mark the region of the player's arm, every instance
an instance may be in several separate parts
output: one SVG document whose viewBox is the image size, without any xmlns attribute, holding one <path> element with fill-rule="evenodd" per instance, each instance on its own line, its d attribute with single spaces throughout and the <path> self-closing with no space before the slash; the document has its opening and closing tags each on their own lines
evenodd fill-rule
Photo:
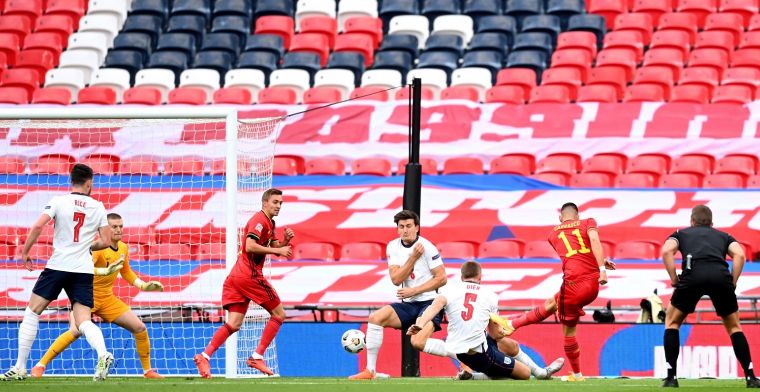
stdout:
<svg viewBox="0 0 760 392">
<path fill-rule="evenodd" d="M 671 237 L 666 240 L 662 248 L 661 255 L 666 269 L 670 278 L 672 286 L 678 285 L 679 279 L 676 273 L 675 259 L 675 255 L 678 250 L 679 244 L 677 240 Z"/>
<path fill-rule="evenodd" d="M 414 335 L 421 331 L 424 325 L 431 321 L 447 304 L 447 298 L 443 295 L 438 295 L 435 299 L 430 306 L 428 306 L 421 316 L 417 317 L 416 323 L 409 328 L 406 333 L 408 335 Z"/>
<path fill-rule="evenodd" d="M 104 251 L 96 251 L 92 253 L 93 260 L 93 264 L 96 265 L 100 264 L 101 265 L 106 264 L 106 267 L 94 267 L 94 275 L 99 276 L 105 276 L 113 274 L 119 272 L 123 268 L 125 259 L 124 260 L 123 254 L 116 262 L 109 264 L 106 263 L 104 259 Z"/>
<path fill-rule="evenodd" d="M 30 256 L 29 258 L 29 253 L 32 247 L 36 242 L 41 234 L 43 229 L 45 225 L 49 223 L 52 218 L 48 215 L 43 213 L 38 219 L 31 227 L 27 236 L 22 252 L 22 259 L 24 263 L 26 268 L 31 271 L 33 269 L 33 265 Z"/>
<path fill-rule="evenodd" d="M 607 283 L 606 264 L 603 251 L 604 252 L 600 239 L 598 231 L 596 228 L 589 228 L 587 232 L 589 237 L 591 249 L 595 257 L 598 266 L 600 271 L 599 283 L 603 285 Z"/>
<path fill-rule="evenodd" d="M 104 225 L 106 226 L 102 226 L 98 229 L 99 235 L 99 239 L 93 242 L 90 247 L 91 251 L 96 251 L 105 249 L 111 246 L 112 242 L 112 228 L 108 225 Z"/>
<path fill-rule="evenodd" d="M 257 243 L 255 238 L 251 237 L 249 233 L 249 237 L 246 238 L 245 247 L 247 253 L 264 254 L 271 254 L 280 256 L 289 257 L 291 253 L 290 246 L 274 247 L 268 247 L 261 245 Z"/>
<path fill-rule="evenodd" d="M 122 278 L 135 287 L 136 287 L 142 291 L 163 291 L 164 289 L 163 285 L 157 281 L 150 281 L 146 282 L 140 279 L 136 273 L 131 269 L 129 262 L 129 255 L 127 250 L 123 255 L 124 259 L 123 268 L 119 271 Z"/>
<path fill-rule="evenodd" d="M 728 249 L 728 253 L 732 260 L 732 271 L 733 283 L 736 288 L 736 286 L 739 278 L 743 269 L 746 259 L 743 248 L 738 242 L 734 241 L 729 245 Z"/>
<path fill-rule="evenodd" d="M 393 265 L 389 266 L 389 273 L 392 283 L 397 286 L 399 285 L 410 276 L 418 259 L 424 254 L 424 246 L 418 242 L 414 247 L 408 259 L 401 265 Z"/>
<path fill-rule="evenodd" d="M 281 240 L 276 239 L 271 242 L 271 246 L 274 248 L 280 248 L 286 246 L 288 246 L 295 235 L 292 229 L 289 228 L 285 228 L 284 233 L 284 241 L 279 241 Z"/>
<path fill-rule="evenodd" d="M 414 296 L 425 292 L 434 291 L 443 286 L 447 283 L 447 279 L 444 266 L 441 265 L 432 269 L 431 270 L 432 278 L 426 282 L 416 287 L 410 288 L 406 288 L 398 291 L 407 291 L 403 297 L 401 297 L 402 299 Z"/>
</svg>

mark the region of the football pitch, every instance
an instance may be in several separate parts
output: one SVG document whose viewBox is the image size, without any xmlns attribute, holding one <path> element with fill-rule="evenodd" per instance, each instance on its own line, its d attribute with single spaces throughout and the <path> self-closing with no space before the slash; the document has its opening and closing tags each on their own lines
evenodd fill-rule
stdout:
<svg viewBox="0 0 760 392">
<path fill-rule="evenodd" d="M 581 391 L 585 392 L 634 391 L 661 391 L 661 381 L 657 379 L 589 379 L 581 383 L 565 383 L 558 380 L 544 381 L 533 380 L 527 381 L 455 381 L 443 378 L 400 378 L 369 381 L 351 381 L 341 378 L 289 378 L 249 379 L 229 379 L 219 378 L 208 380 L 202 380 L 198 378 L 169 378 L 162 380 L 148 380 L 136 378 L 113 377 L 102 383 L 95 383 L 88 378 L 47 377 L 42 379 L 28 379 L 24 381 L 0 383 L 0 390 L 11 390 L 15 392 L 49 391 L 60 392 L 79 392 L 83 390 L 96 390 L 100 392 L 154 392 L 173 391 L 182 392 L 196 391 L 211 392 L 249 392 L 253 390 L 262 390 L 279 392 L 300 391 L 330 392 L 335 391 L 380 392 L 397 392 L 401 390 L 414 390 L 414 392 L 450 392 L 466 390 L 496 391 L 517 388 L 521 391 Z M 746 388 L 743 380 L 680 380 L 680 389 L 705 391 L 718 389 L 723 390 L 736 390 Z"/>
</svg>

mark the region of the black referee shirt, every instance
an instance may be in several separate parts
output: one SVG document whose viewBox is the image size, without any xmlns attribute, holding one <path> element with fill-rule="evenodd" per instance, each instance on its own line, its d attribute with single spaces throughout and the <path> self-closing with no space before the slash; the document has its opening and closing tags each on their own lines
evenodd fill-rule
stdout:
<svg viewBox="0 0 760 392">
<path fill-rule="evenodd" d="M 713 228 L 709 226 L 695 226 L 678 230 L 669 236 L 669 239 L 675 239 L 678 243 L 679 250 L 683 258 L 682 265 L 682 271 L 685 272 L 695 269 L 701 270 L 711 267 L 716 267 L 721 266 L 727 269 L 726 255 L 728 254 L 728 248 L 731 243 L 736 242 L 736 239 L 729 234 Z"/>
</svg>

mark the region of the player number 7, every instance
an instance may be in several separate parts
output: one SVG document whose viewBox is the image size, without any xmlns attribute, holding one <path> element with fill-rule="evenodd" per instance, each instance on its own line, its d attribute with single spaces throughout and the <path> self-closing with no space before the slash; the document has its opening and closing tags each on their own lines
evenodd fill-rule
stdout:
<svg viewBox="0 0 760 392">
<path fill-rule="evenodd" d="M 79 212 L 75 212 L 73 216 L 73 219 L 76 223 L 74 227 L 73 240 L 73 242 L 79 242 L 79 232 L 85 221 L 86 214 L 84 213 Z"/>
</svg>

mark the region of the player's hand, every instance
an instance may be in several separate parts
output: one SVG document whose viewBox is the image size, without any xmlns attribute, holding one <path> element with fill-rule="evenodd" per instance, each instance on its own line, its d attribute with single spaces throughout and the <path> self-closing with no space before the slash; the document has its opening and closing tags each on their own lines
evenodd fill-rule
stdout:
<svg viewBox="0 0 760 392">
<path fill-rule="evenodd" d="M 599 283 L 601 285 L 605 285 L 608 281 L 607 275 L 606 271 L 602 271 L 600 272 Z"/>
<path fill-rule="evenodd" d="M 421 243 L 417 243 L 413 248 L 412 251 L 411 256 L 416 260 L 420 258 L 424 253 L 424 247 Z"/>
<path fill-rule="evenodd" d="M 293 230 L 289 228 L 285 228 L 284 232 L 284 236 L 285 242 L 289 243 L 295 236 L 295 234 Z"/>
<path fill-rule="evenodd" d="M 605 258 L 604 263 L 605 261 L 605 268 L 608 270 L 616 270 L 616 263 L 609 258 Z"/>
<path fill-rule="evenodd" d="M 292 248 L 290 245 L 286 245 L 279 248 L 279 255 L 288 258 L 290 258 L 292 254 Z"/>
<path fill-rule="evenodd" d="M 110 275 L 117 272 L 122 269 L 125 259 L 124 255 L 121 255 L 119 259 L 115 262 L 111 264 L 106 267 L 96 267 L 94 273 L 95 275 L 100 276 L 105 276 Z"/>
<path fill-rule="evenodd" d="M 418 294 L 414 288 L 402 288 L 397 290 L 397 298 L 402 299 L 404 299 L 412 297 Z"/>
<path fill-rule="evenodd" d="M 149 282 L 145 282 L 140 286 L 140 290 L 145 291 L 159 291 L 163 292 L 164 291 L 164 287 L 160 282 L 156 281 L 147 281 Z"/>
<path fill-rule="evenodd" d="M 406 333 L 406 335 L 410 336 L 415 335 L 421 331 L 422 329 L 423 328 L 415 324 L 409 327 Z"/>
<path fill-rule="evenodd" d="M 28 271 L 33 271 L 34 269 L 34 265 L 33 261 L 29 255 L 28 254 L 24 254 L 23 256 L 22 254 L 22 258 L 24 266 Z"/>
</svg>

